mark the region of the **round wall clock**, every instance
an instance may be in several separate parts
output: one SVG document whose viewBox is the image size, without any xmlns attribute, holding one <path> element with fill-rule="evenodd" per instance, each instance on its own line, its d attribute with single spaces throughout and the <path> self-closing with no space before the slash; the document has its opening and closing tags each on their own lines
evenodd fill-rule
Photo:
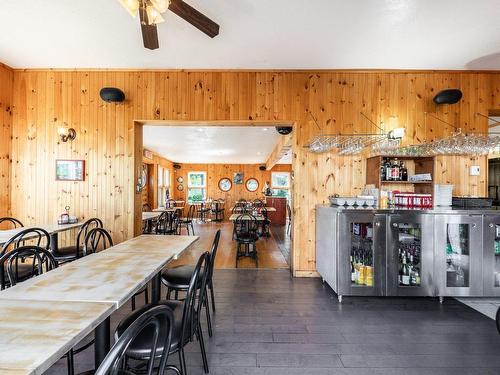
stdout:
<svg viewBox="0 0 500 375">
<path fill-rule="evenodd" d="M 179 184 L 178 186 L 177 184 L 177 189 L 178 191 L 182 191 L 183 189 L 183 185 Z"/>
<path fill-rule="evenodd" d="M 258 180 L 254 178 L 249 178 L 246 182 L 246 189 L 251 192 L 254 192 L 258 190 L 259 184 Z"/>
<path fill-rule="evenodd" d="M 224 192 L 228 192 L 232 187 L 232 183 L 230 179 L 228 178 L 222 178 L 221 180 L 220 178 L 218 185 L 220 190 Z"/>
</svg>

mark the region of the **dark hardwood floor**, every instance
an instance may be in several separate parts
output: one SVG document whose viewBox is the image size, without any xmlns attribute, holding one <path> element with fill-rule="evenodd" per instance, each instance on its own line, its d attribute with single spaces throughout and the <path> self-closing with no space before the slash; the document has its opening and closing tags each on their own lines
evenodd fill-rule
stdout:
<svg viewBox="0 0 500 375">
<path fill-rule="evenodd" d="M 455 375 L 500 374 L 500 338 L 496 330 L 494 321 L 453 299 L 446 299 L 443 305 L 430 298 L 348 298 L 340 305 L 331 289 L 316 279 L 292 279 L 287 270 L 216 270 L 215 277 L 217 312 L 214 319 L 216 325 L 214 337 L 210 339 L 206 336 L 211 374 L 236 375 L 336 374 L 349 375 L 426 375 L 430 374 Z M 203 374 L 198 343 L 191 343 L 188 347 L 189 375 Z M 77 371 L 91 368 L 93 354 L 91 350 L 77 357 Z M 65 363 L 61 361 L 46 374 L 66 374 Z M 112 317 L 113 327 L 130 310 L 126 306 Z"/>
</svg>

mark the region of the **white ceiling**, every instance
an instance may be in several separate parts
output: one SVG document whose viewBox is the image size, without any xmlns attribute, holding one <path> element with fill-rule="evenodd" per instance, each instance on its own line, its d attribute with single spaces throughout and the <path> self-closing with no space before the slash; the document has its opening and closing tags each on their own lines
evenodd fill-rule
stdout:
<svg viewBox="0 0 500 375">
<path fill-rule="evenodd" d="M 451 69 L 500 69 L 500 0 L 230 0 L 186 0 L 192 5 L 221 25 L 220 35 L 212 40 L 172 13 L 166 13 L 166 22 L 159 26 L 160 49 L 152 52 L 143 48 L 138 19 L 132 19 L 116 0 L 0 0 L 0 58 L 4 63 L 17 68 L 49 67 L 60 68 L 209 68 L 289 69 L 326 68 Z"/>
<path fill-rule="evenodd" d="M 261 164 L 266 162 L 280 136 L 273 127 L 266 128 L 260 127 L 221 127 L 161 126 L 144 124 L 143 129 L 143 143 L 144 147 L 174 162 L 182 163 L 233 164 Z M 291 158 L 280 160 L 280 164 L 291 164 Z"/>
</svg>

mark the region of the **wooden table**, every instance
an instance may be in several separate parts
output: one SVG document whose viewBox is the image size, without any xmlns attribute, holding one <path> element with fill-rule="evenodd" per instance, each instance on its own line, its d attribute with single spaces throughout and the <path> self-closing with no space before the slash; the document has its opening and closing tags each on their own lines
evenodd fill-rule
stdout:
<svg viewBox="0 0 500 375">
<path fill-rule="evenodd" d="M 244 214 L 232 214 L 229 218 L 230 221 L 236 221 L 236 219 L 240 216 Z M 261 221 L 265 220 L 264 216 L 262 215 L 257 215 L 255 216 L 254 216 L 257 221 Z M 243 218 L 243 220 L 250 220 L 250 216 L 246 215 Z"/>
<path fill-rule="evenodd" d="M 265 208 L 267 212 L 274 212 L 277 210 L 273 207 L 262 207 Z M 238 209 L 242 209 L 242 207 L 231 207 L 230 211 L 232 212 L 235 208 L 236 210 Z"/>
<path fill-rule="evenodd" d="M 85 222 L 80 222 L 72 224 L 61 224 L 63 225 L 55 224 L 48 224 L 37 226 L 24 227 L 7 230 L 0 230 L 0 246 L 4 245 L 7 241 L 11 239 L 13 236 L 26 229 L 33 228 L 40 228 L 45 230 L 49 233 L 50 237 L 50 248 L 57 251 L 58 243 L 58 233 L 77 228 L 81 227 Z"/>
<path fill-rule="evenodd" d="M 154 219 L 160 216 L 161 214 L 162 213 L 158 211 L 156 212 L 142 212 L 142 221 L 146 221 Z"/>
<path fill-rule="evenodd" d="M 26 307 L 35 301 L 45 301 L 53 304 L 90 303 L 107 304 L 112 306 L 103 320 L 100 316 L 87 314 L 88 318 L 96 320 L 95 333 L 95 356 L 96 368 L 102 362 L 110 347 L 110 322 L 109 315 L 124 304 L 136 293 L 152 279 L 152 302 L 159 301 L 161 287 L 160 272 L 169 261 L 177 257 L 193 243 L 198 240 L 198 236 L 170 236 L 142 235 L 119 244 L 99 253 L 90 255 L 0 292 L 0 300 L 17 300 Z M 38 361 L 49 367 L 58 359 L 41 353 Z M 39 322 L 40 329 L 49 330 L 50 326 L 43 322 Z M 7 366 L 0 359 L 0 369 Z M 71 342 L 70 337 L 66 337 L 67 341 Z M 32 324 L 27 323 L 28 330 Z"/>
<path fill-rule="evenodd" d="M 153 209 L 153 212 L 175 212 L 178 210 L 184 210 L 184 206 L 178 206 L 169 208 L 161 207 L 160 207 Z"/>
<path fill-rule="evenodd" d="M 76 302 L 30 301 L 27 305 L 26 301 L 18 300 L 0 299 L 0 374 L 41 374 L 90 333 L 116 309 L 112 303 L 98 303 Z"/>
</svg>

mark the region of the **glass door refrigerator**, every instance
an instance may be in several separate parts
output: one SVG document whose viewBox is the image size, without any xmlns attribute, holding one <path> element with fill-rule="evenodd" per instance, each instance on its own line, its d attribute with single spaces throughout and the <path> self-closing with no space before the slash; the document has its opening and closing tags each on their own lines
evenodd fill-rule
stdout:
<svg viewBox="0 0 500 375">
<path fill-rule="evenodd" d="M 341 218 L 339 227 L 340 231 L 340 239 L 338 256 L 339 272 L 339 291 L 338 293 L 340 301 L 342 295 L 353 295 L 380 296 L 384 294 L 385 276 L 385 271 L 386 215 L 376 215 L 372 213 L 345 213 Z"/>
<path fill-rule="evenodd" d="M 500 215 L 484 215 L 483 220 L 483 296 L 500 296 Z"/>
<path fill-rule="evenodd" d="M 435 215 L 435 275 L 438 288 L 438 294 L 441 298 L 445 296 L 481 296 L 483 291 L 482 260 L 483 253 L 482 244 L 482 216 L 478 215 L 467 215 L 452 214 L 448 215 Z"/>
<path fill-rule="evenodd" d="M 433 236 L 434 228 L 434 219 L 432 215 L 409 213 L 395 214 L 389 216 L 387 240 L 387 295 L 392 296 L 434 296 L 436 292 L 436 285 L 433 279 L 434 265 Z"/>
</svg>

